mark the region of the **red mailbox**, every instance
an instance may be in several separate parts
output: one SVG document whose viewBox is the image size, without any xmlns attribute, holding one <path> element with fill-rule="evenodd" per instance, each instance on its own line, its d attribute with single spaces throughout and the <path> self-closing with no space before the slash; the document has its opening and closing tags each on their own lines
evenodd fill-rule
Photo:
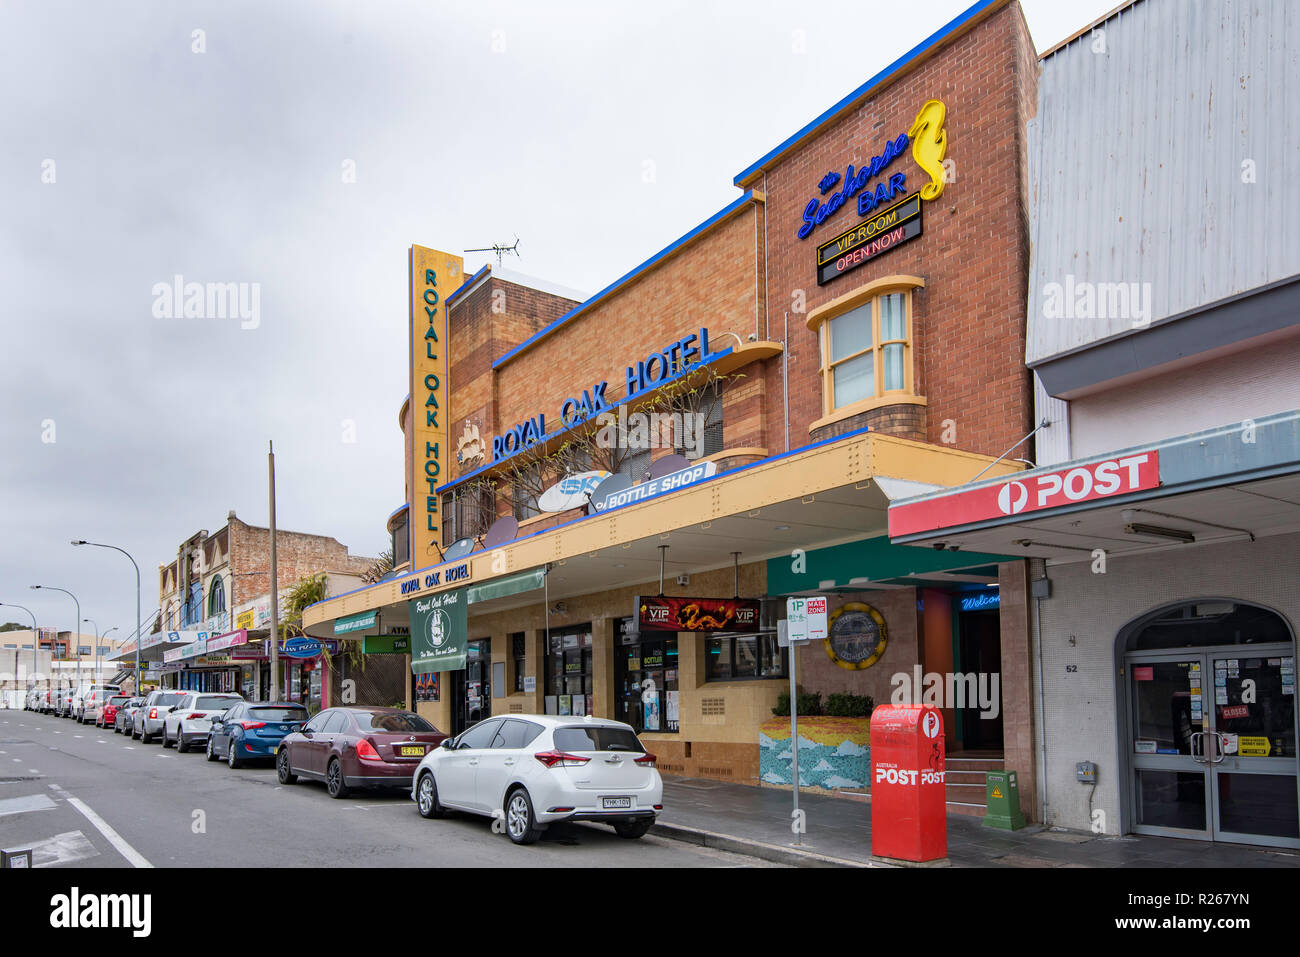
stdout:
<svg viewBox="0 0 1300 957">
<path fill-rule="evenodd" d="M 917 862 L 947 858 L 946 835 L 945 752 L 942 714 L 937 708 L 920 705 L 880 705 L 873 710 L 870 723 L 872 852 L 874 856 Z"/>
</svg>

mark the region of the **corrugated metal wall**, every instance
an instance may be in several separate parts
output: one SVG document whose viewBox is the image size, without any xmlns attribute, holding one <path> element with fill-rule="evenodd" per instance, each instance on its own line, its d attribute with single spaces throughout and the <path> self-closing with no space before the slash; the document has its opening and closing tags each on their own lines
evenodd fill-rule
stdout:
<svg viewBox="0 0 1300 957">
<path fill-rule="evenodd" d="M 1027 354 L 1030 363 L 1142 326 L 1141 310 L 1130 307 L 1127 315 L 1048 318 L 1044 311 L 1055 282 L 1063 292 L 1080 283 L 1136 283 L 1139 294 L 1149 290 L 1151 322 L 1300 272 L 1300 3 L 1271 0 L 1142 0 L 1042 61 L 1037 118 L 1028 125 L 1032 246 Z M 1243 163 L 1253 162 L 1254 183 L 1243 182 Z"/>
</svg>

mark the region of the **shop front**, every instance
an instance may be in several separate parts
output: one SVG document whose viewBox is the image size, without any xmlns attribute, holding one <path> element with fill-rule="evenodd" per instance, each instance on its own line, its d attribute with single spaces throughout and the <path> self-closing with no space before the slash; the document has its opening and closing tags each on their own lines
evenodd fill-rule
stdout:
<svg viewBox="0 0 1300 957">
<path fill-rule="evenodd" d="M 760 779 L 760 731 L 788 689 L 790 661 L 778 634 L 786 596 L 826 592 L 837 602 L 836 660 L 821 649 L 799 652 L 826 692 L 890 700 L 890 676 L 926 669 L 1002 672 L 998 716 L 978 727 L 968 706 L 953 710 L 957 738 L 969 748 L 1023 754 L 1030 739 L 1023 562 L 999 552 L 926 566 L 931 549 L 900 548 L 897 561 L 870 568 L 853 556 L 822 576 L 807 571 L 808 557 L 885 536 L 889 504 L 906 495 L 1023 470 L 1004 454 L 1030 431 L 1030 398 L 1023 366 L 1025 207 L 1021 132 L 1035 82 L 1032 45 L 1016 4 L 991 0 L 976 5 L 735 176 L 739 197 L 587 299 L 490 265 L 467 277 L 460 257 L 417 245 L 409 250 L 410 394 L 399 415 L 406 442 L 406 502 L 385 521 L 402 562 L 390 579 L 317 603 L 303 613 L 307 633 L 323 637 L 369 613 L 410 617 L 412 650 L 409 701 L 436 726 L 453 732 L 491 713 L 594 714 L 627 720 L 651 743 L 665 772 L 755 783 Z M 870 608 L 898 638 L 885 658 L 871 655 Z M 982 235 L 979 259 L 951 254 Z M 650 607 L 672 609 L 670 619 L 646 618 Z M 970 64 L 999 63 L 993 80 Z"/>
</svg>

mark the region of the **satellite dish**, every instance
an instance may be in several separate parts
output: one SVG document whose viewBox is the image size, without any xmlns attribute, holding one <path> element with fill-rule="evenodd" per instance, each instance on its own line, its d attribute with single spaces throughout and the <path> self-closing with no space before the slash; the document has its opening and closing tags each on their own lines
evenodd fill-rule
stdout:
<svg viewBox="0 0 1300 957">
<path fill-rule="evenodd" d="M 466 556 L 474 550 L 475 542 L 474 538 L 462 538 L 452 543 L 445 551 L 443 557 L 444 561 L 452 561 Z"/>
<path fill-rule="evenodd" d="M 689 460 L 682 455 L 674 453 L 663 457 L 652 464 L 650 470 L 650 479 L 654 479 L 689 468 L 691 464 Z"/>
<path fill-rule="evenodd" d="M 518 536 L 519 525 L 517 520 L 511 516 L 505 516 L 498 519 L 491 525 L 483 539 L 483 547 L 489 549 L 497 547 L 513 540 Z"/>
<path fill-rule="evenodd" d="M 593 514 L 603 509 L 604 500 L 608 495 L 623 491 L 634 484 L 628 475 L 621 473 L 615 473 L 601 482 L 590 494 L 588 509 L 588 514 Z"/>
</svg>

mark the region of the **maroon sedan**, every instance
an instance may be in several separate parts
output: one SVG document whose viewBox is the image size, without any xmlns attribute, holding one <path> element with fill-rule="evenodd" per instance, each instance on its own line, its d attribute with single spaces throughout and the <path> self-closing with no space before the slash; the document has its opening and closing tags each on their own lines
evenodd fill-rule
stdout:
<svg viewBox="0 0 1300 957">
<path fill-rule="evenodd" d="M 390 787 L 410 789 L 414 772 L 426 753 L 448 737 L 417 714 L 402 709 L 358 706 L 333 708 L 320 712 L 300 729 L 284 738 L 275 757 L 279 781 L 286 785 L 295 783 L 299 775 L 324 781 L 331 797 L 343 798 L 356 788 Z"/>
</svg>

